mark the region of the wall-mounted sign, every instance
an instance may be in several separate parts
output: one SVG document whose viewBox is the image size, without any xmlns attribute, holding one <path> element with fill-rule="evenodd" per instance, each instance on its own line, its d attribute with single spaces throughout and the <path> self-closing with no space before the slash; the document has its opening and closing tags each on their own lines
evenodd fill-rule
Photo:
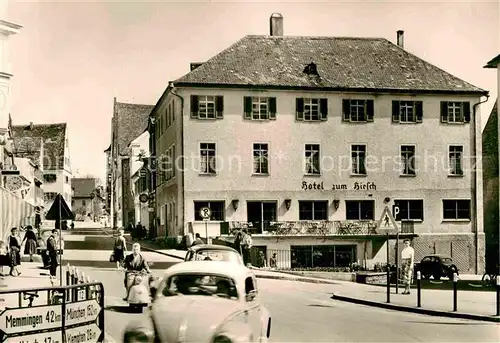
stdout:
<svg viewBox="0 0 500 343">
<path fill-rule="evenodd" d="M 312 182 L 302 181 L 301 188 L 306 191 L 309 190 L 356 190 L 354 191 L 363 190 L 376 191 L 378 186 L 373 182 L 354 182 L 350 187 L 346 184 L 334 184 L 325 186 L 324 181 L 318 182 Z"/>
<path fill-rule="evenodd" d="M 148 202 L 149 198 L 147 194 L 144 193 L 140 195 L 139 198 L 140 202 L 144 203 Z"/>
</svg>

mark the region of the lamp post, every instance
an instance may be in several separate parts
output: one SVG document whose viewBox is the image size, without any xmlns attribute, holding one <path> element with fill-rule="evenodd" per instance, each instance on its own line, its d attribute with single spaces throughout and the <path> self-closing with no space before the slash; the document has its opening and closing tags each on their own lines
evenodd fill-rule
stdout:
<svg viewBox="0 0 500 343">
<path fill-rule="evenodd" d="M 94 192 L 91 192 L 90 196 L 91 198 L 91 213 L 92 221 L 95 222 L 94 204 L 95 195 Z"/>
</svg>

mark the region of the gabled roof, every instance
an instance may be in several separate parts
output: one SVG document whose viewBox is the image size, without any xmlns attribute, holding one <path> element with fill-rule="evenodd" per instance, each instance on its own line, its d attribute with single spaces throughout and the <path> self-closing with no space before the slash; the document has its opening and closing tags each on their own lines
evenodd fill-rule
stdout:
<svg viewBox="0 0 500 343">
<path fill-rule="evenodd" d="M 94 192 L 95 194 L 96 184 L 96 179 L 92 178 L 72 178 L 71 183 L 72 188 L 74 189 L 74 193 L 73 198 L 90 198 L 91 196 L 90 194 Z"/>
<path fill-rule="evenodd" d="M 26 156 L 30 156 L 30 152 L 33 157 L 40 158 L 40 152 L 41 146 L 40 138 L 43 143 L 43 166 L 44 170 L 55 170 L 64 168 L 64 158 L 67 123 L 58 123 L 56 124 L 15 125 L 11 127 L 11 133 L 15 145 L 14 149 L 25 154 Z M 15 156 L 20 156 L 17 152 Z"/>
<path fill-rule="evenodd" d="M 486 93 L 486 91 L 472 85 L 415 56 L 384 38 L 305 37 L 289 36 L 262 36 L 248 35 L 192 71 L 175 81 L 175 86 L 202 87 L 243 87 L 309 89 L 319 90 L 388 91 L 394 92 L 403 91 L 434 93 Z M 316 64 L 319 76 L 304 74 L 304 68 L 312 62 Z"/>
<path fill-rule="evenodd" d="M 127 154 L 129 149 L 128 145 L 136 138 L 140 136 L 147 129 L 149 116 L 154 106 L 150 105 L 134 104 L 115 102 L 114 114 L 116 118 L 117 134 L 118 151 L 120 155 Z"/>
<path fill-rule="evenodd" d="M 500 63 L 500 54 L 488 62 L 487 63 L 484 67 L 485 68 L 497 68 Z"/>
</svg>

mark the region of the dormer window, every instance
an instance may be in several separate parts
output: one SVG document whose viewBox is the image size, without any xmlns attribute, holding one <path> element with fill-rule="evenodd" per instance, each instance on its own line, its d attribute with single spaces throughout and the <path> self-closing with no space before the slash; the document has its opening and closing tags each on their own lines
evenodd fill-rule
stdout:
<svg viewBox="0 0 500 343">
<path fill-rule="evenodd" d="M 310 64 L 306 65 L 305 70 L 304 68 L 304 73 L 308 74 L 309 75 L 315 75 L 319 76 L 317 69 L 317 65 L 315 63 L 311 62 Z"/>
</svg>

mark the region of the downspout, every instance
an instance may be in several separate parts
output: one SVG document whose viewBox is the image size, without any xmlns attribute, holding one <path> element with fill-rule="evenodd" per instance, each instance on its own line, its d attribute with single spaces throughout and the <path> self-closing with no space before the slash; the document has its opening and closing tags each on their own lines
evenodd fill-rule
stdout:
<svg viewBox="0 0 500 343">
<path fill-rule="evenodd" d="M 181 100 L 181 108 L 180 118 L 180 134 L 181 160 L 180 158 L 181 164 L 179 174 L 181 175 L 182 199 L 178 199 L 177 204 L 179 208 L 182 202 L 182 218 L 181 216 L 183 230 L 184 228 L 184 223 L 185 215 L 184 217 L 185 209 L 185 189 L 184 184 L 185 186 L 184 163 L 184 137 L 183 139 L 184 133 L 183 123 L 184 115 L 184 98 L 178 94 L 173 91 L 174 87 L 174 83 L 169 81 L 169 92 L 173 95 L 177 97 Z M 186 232 L 182 232 L 183 237 Z M 177 226 L 180 224 L 176 222 Z M 178 207 L 176 210 L 178 211 Z M 177 155 L 176 158 L 177 160 Z"/>
<path fill-rule="evenodd" d="M 488 101 L 489 97 L 488 93 L 484 94 L 485 97 L 486 95 L 486 99 L 477 103 L 473 105 L 473 132 L 472 134 L 473 138 L 473 142 L 472 149 L 473 147 L 472 155 L 474 159 L 473 161 L 473 188 L 472 186 L 473 200 L 472 213 L 474 214 L 475 218 L 472 224 L 473 226 L 473 231 L 475 235 L 475 273 L 478 274 L 479 272 L 479 235 L 477 221 L 478 223 L 477 204 L 477 155 L 477 141 L 476 115 L 476 111 L 479 105 Z"/>
</svg>

